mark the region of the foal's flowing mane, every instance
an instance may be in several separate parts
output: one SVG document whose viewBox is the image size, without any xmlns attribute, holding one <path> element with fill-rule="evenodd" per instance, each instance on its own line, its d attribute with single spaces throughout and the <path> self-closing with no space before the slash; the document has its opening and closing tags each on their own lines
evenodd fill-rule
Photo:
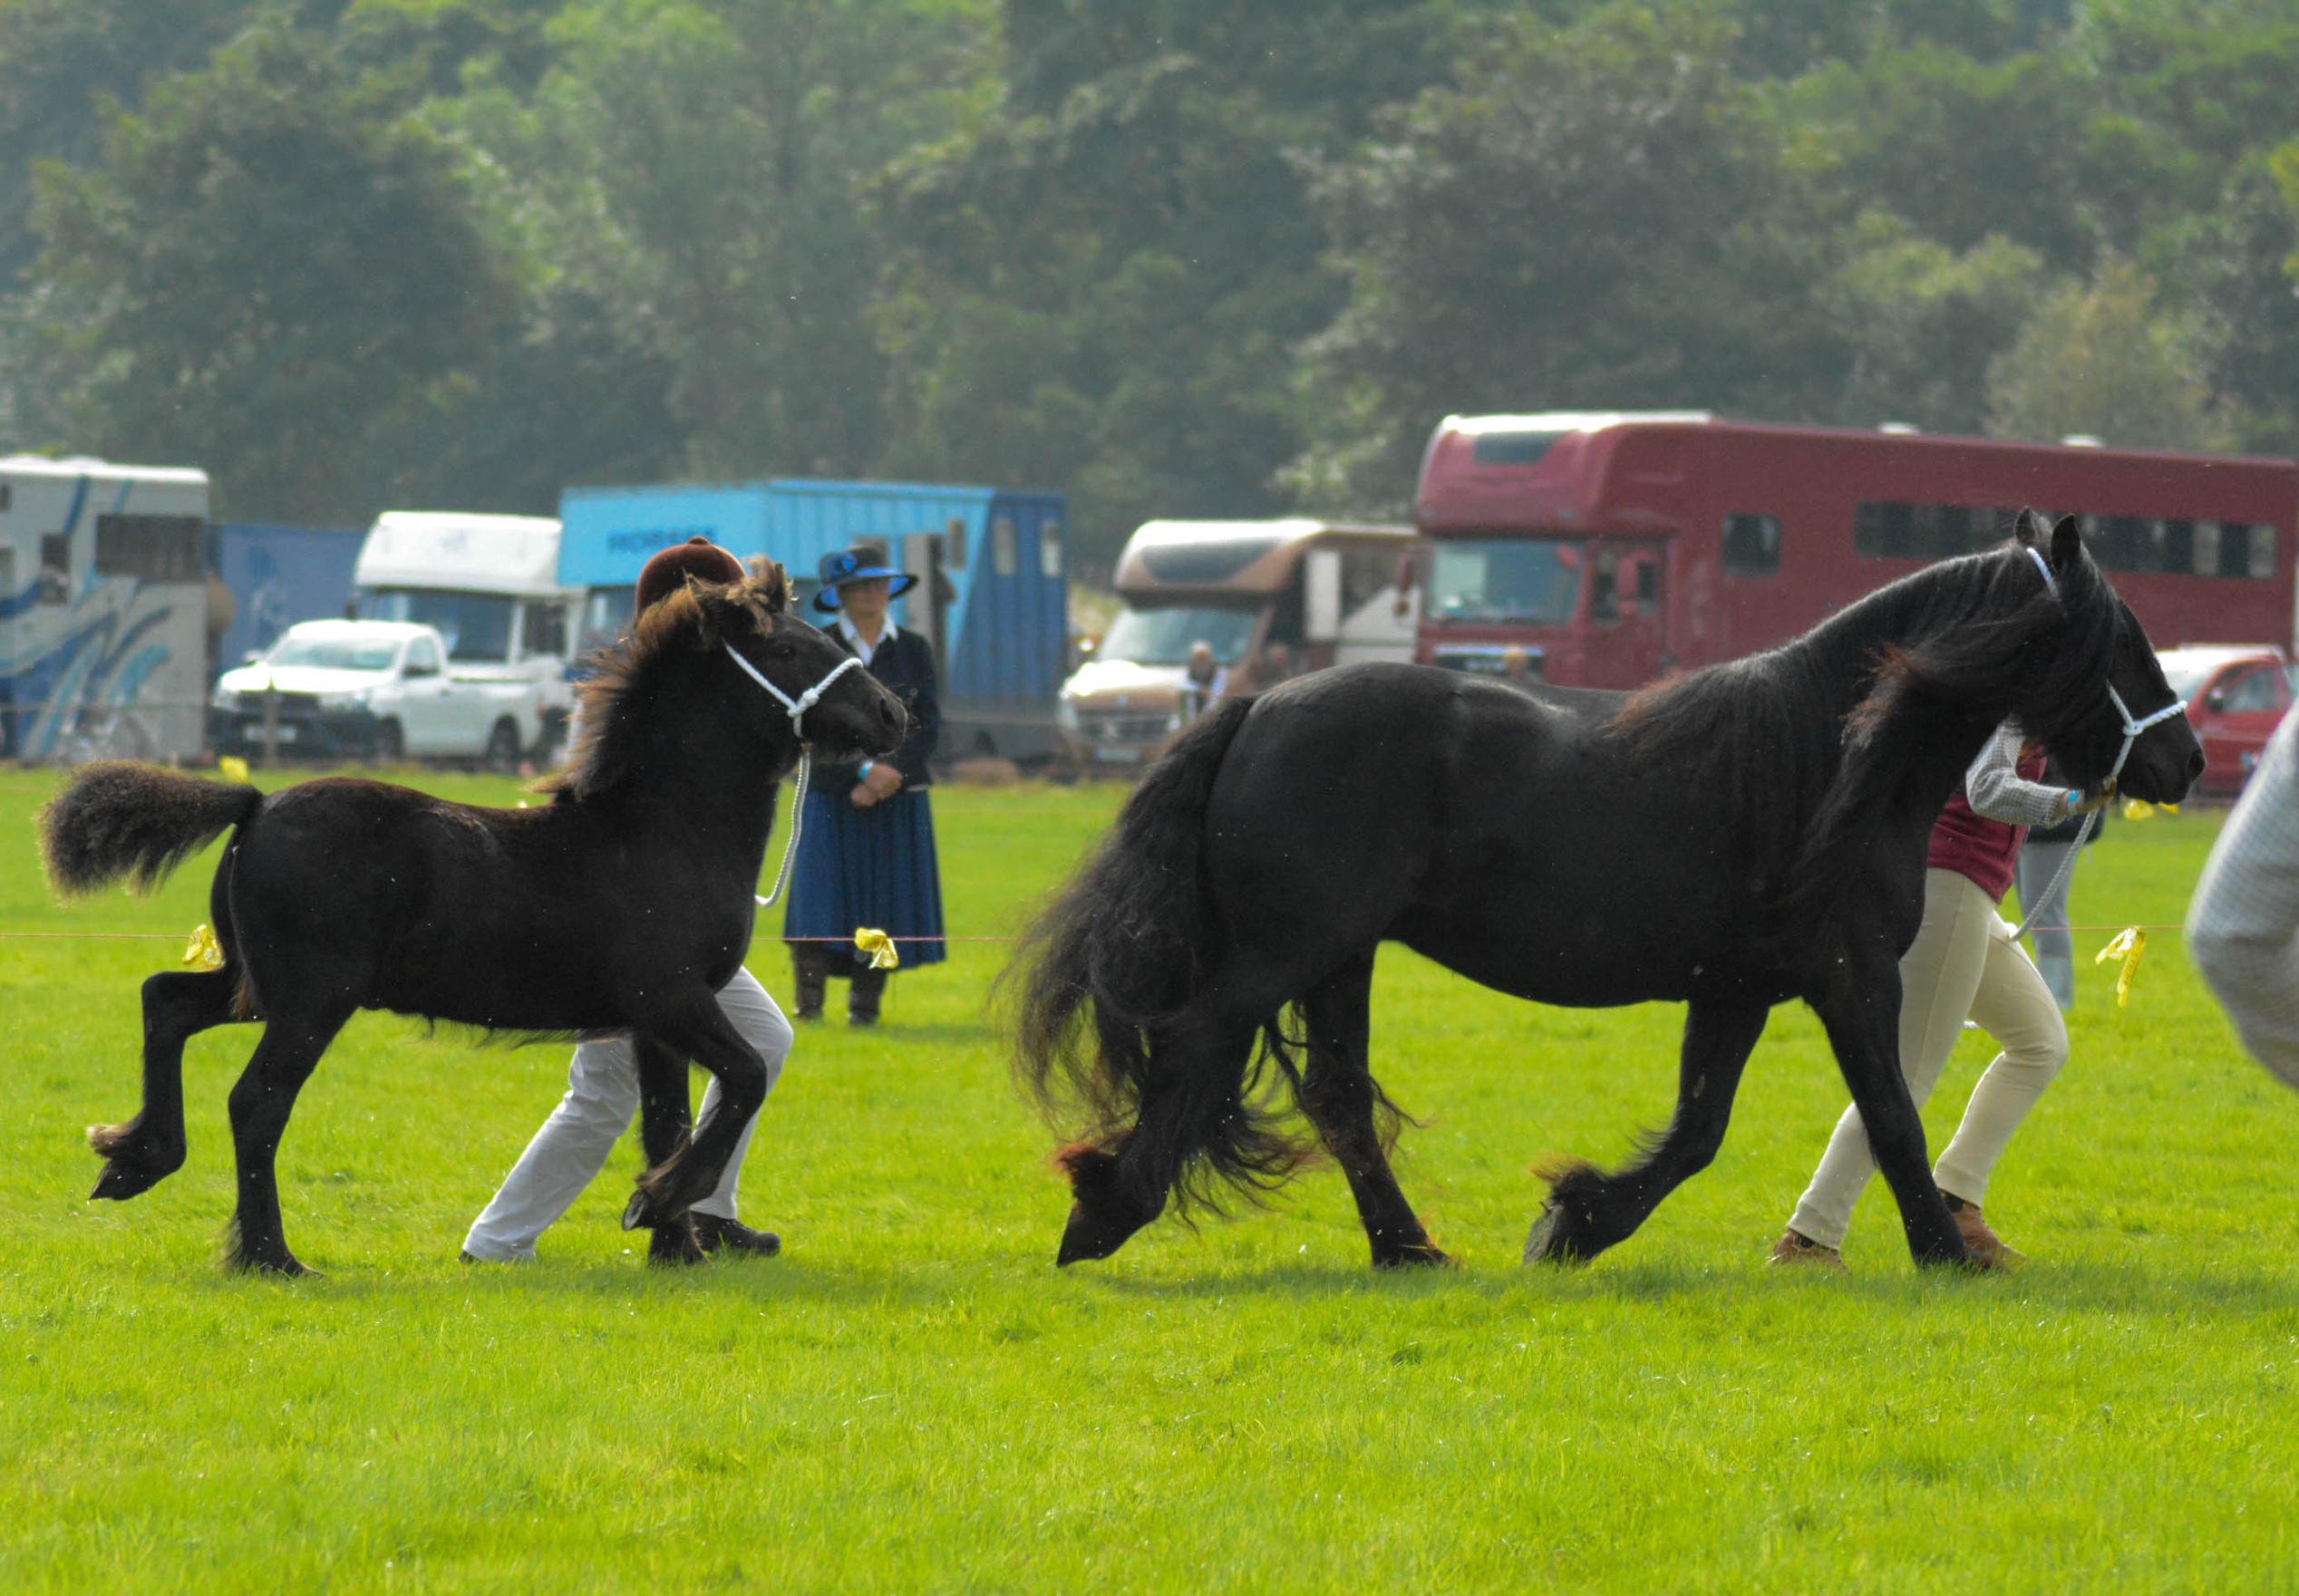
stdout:
<svg viewBox="0 0 2299 1596">
<path fill-rule="evenodd" d="M 1803 898 L 1829 889 L 1929 739 L 1947 730 L 1984 730 L 2010 718 L 2033 740 L 2058 746 L 2072 740 L 2097 709 L 2114 652 L 2122 604 L 2080 551 L 2047 585 L 2024 540 L 2013 539 L 1993 550 L 1939 563 L 1866 596 L 1794 641 L 1766 653 L 1710 667 L 1635 695 L 1604 733 L 1634 758 L 1651 762 L 1734 812 L 1741 830 Z M 1855 694 L 1845 708 L 1848 676 Z"/>
<path fill-rule="evenodd" d="M 632 746 L 664 660 L 713 646 L 731 621 L 748 620 L 748 630 L 762 634 L 789 605 L 791 591 L 781 566 L 770 564 L 764 570 L 731 584 L 704 584 L 689 577 L 681 588 L 652 605 L 635 618 L 630 635 L 594 655 L 592 674 L 579 685 L 578 736 L 564 769 L 537 786 L 558 801 L 592 799 L 621 782 L 630 772 Z"/>
</svg>

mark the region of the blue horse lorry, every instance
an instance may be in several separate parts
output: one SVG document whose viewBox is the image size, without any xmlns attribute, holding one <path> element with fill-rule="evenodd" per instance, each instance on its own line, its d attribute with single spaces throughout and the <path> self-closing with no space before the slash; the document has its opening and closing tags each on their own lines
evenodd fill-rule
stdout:
<svg viewBox="0 0 2299 1596">
<path fill-rule="evenodd" d="M 1063 754 L 1054 711 L 1068 661 L 1063 496 L 972 487 L 781 479 L 725 485 L 570 488 L 561 494 L 560 584 L 583 590 L 582 653 L 611 640 L 629 621 L 637 572 L 652 554 L 699 534 L 746 560 L 761 556 L 781 563 L 809 601 L 821 558 L 863 539 L 883 544 L 896 564 L 922 580 L 892 606 L 896 624 L 924 635 L 935 648 L 942 680 L 942 759 L 999 757 L 1024 764 L 1048 763 Z"/>
</svg>

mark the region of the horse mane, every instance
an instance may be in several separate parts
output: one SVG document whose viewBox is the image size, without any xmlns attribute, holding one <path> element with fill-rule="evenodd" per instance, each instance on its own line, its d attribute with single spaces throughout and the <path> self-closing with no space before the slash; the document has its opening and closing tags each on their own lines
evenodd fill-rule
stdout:
<svg viewBox="0 0 2299 1596">
<path fill-rule="evenodd" d="M 2073 740 L 2100 711 L 2123 612 L 2120 601 L 2087 556 L 2054 572 L 2056 588 L 2045 588 L 2020 543 L 1944 564 L 1884 590 L 1876 600 L 1896 598 L 1909 611 L 1900 634 L 1916 641 L 1875 648 L 1866 692 L 1846 718 L 1841 763 L 1807 827 L 1794 868 L 1792 904 L 1813 906 L 1840 897 L 1876 822 L 1928 744 L 1950 729 L 1971 732 L 1974 746 L 2000 722 L 2011 720 L 2032 741 L 2057 747 Z"/>
<path fill-rule="evenodd" d="M 762 634 L 791 604 L 791 587 L 781 566 L 771 564 L 731 585 L 703 583 L 689 576 L 682 587 L 652 605 L 635 618 L 628 635 L 592 655 L 592 673 L 578 685 L 577 737 L 564 769 L 535 788 L 559 801 L 593 799 L 620 783 L 630 773 L 634 743 L 644 718 L 641 712 L 666 661 L 713 646 L 728 631 L 728 623 L 747 619 L 752 631 Z"/>
<path fill-rule="evenodd" d="M 2047 745 L 2072 738 L 2098 710 L 2123 609 L 2088 556 L 2073 560 L 2046 586 L 2020 540 L 1932 566 L 1862 598 L 1799 639 L 1766 653 L 1712 666 L 1637 693 L 1604 730 L 1631 756 L 1669 770 L 1672 779 L 1734 810 L 1735 827 L 1765 862 L 1776 892 L 1797 905 L 1838 897 L 1887 801 L 1904 786 L 1915 760 L 1944 730 L 1987 730 L 2007 718 Z M 1848 658 L 1861 677 L 1854 703 L 1833 725 L 1818 710 L 1839 700 Z"/>
</svg>

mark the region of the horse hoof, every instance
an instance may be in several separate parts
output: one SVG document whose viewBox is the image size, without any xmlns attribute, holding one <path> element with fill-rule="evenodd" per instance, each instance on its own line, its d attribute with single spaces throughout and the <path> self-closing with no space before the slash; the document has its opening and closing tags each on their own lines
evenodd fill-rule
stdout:
<svg viewBox="0 0 2299 1596">
<path fill-rule="evenodd" d="M 1451 1267 L 1458 1262 L 1432 1243 L 1425 1243 L 1394 1249 L 1373 1258 L 1373 1268 L 1384 1271 L 1412 1268 Z"/>
<path fill-rule="evenodd" d="M 90 1195 L 90 1200 L 124 1201 L 142 1194 L 157 1185 L 170 1171 L 109 1159 Z"/>
<path fill-rule="evenodd" d="M 1562 1234 L 1565 1211 L 1552 1204 L 1544 1207 L 1537 1216 L 1529 1231 L 1523 1253 L 1523 1262 L 1528 1265 L 1541 1263 L 1566 1265 L 1578 1261 L 1571 1252 Z"/>
<path fill-rule="evenodd" d="M 634 1193 L 621 1217 L 620 1224 L 623 1230 L 627 1232 L 642 1228 L 651 1228 L 654 1223 L 651 1200 L 647 1193 L 643 1190 Z"/>
<path fill-rule="evenodd" d="M 276 1257 L 265 1259 L 241 1258 L 235 1261 L 234 1269 L 242 1273 L 286 1279 L 318 1279 L 322 1277 L 292 1256 L 283 1253 Z"/>
</svg>

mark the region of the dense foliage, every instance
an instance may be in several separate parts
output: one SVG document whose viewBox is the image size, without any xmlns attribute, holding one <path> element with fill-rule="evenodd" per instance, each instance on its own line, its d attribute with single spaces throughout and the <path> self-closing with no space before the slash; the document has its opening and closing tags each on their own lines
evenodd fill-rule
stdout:
<svg viewBox="0 0 2299 1596">
<path fill-rule="evenodd" d="M 0 444 L 203 464 L 230 515 L 361 520 L 385 502 L 548 511 L 565 483 L 794 473 L 982 480 L 1067 490 L 1090 557 L 1149 514 L 1398 513 L 1431 424 L 1450 410 L 1696 407 L 1755 417 L 2283 452 L 2299 451 L 2299 0 L 0 0 L 0 63 L 17 88 L 0 111 Z"/>
</svg>

